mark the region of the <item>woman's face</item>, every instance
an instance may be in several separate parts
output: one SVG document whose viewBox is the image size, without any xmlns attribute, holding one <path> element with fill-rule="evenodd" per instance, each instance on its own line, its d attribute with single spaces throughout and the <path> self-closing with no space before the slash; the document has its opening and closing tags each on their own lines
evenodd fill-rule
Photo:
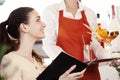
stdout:
<svg viewBox="0 0 120 80">
<path fill-rule="evenodd" d="M 31 36 L 38 39 L 43 39 L 45 37 L 44 32 L 45 24 L 42 22 L 40 17 L 38 13 L 34 10 L 33 11 L 29 13 L 29 18 L 27 26 L 28 26 L 29 30 L 28 32 L 30 36 Z"/>
</svg>

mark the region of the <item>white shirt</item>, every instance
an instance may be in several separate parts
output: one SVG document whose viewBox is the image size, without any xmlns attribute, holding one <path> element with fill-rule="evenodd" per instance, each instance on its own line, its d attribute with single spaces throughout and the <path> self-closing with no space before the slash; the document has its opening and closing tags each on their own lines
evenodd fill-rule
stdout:
<svg viewBox="0 0 120 80">
<path fill-rule="evenodd" d="M 85 13 L 90 26 L 94 29 L 97 29 L 97 20 L 94 12 L 90 9 L 84 6 L 82 6 L 80 2 L 79 1 L 79 0 L 78 1 L 79 3 L 79 8 L 76 13 L 74 18 L 73 15 L 70 13 L 66 11 L 64 0 L 61 1 L 63 2 L 57 3 L 55 4 L 47 7 L 43 12 L 43 16 L 42 16 L 45 23 L 46 23 L 45 34 L 45 38 L 43 40 L 43 49 L 48 56 L 52 59 L 53 59 L 62 51 L 64 50 L 60 47 L 56 45 L 57 38 L 58 34 L 58 29 L 59 11 L 62 10 L 63 10 L 63 16 L 69 18 L 76 19 L 80 19 L 82 18 L 81 11 L 84 10 L 85 10 Z M 92 41 L 93 41 L 91 44 L 94 50 L 95 54 L 98 58 L 109 57 L 105 54 L 105 50 L 102 47 L 94 37 L 92 37 Z"/>
</svg>

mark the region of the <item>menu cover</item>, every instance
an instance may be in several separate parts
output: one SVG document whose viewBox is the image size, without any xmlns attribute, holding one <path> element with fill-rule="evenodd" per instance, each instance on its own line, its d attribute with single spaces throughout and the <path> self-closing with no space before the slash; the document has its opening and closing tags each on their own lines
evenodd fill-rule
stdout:
<svg viewBox="0 0 120 80">
<path fill-rule="evenodd" d="M 73 57 L 63 52 L 61 52 L 49 66 L 37 77 L 37 80 L 58 80 L 61 75 L 71 67 L 71 66 L 76 65 L 76 68 L 70 73 L 82 71 L 83 69 L 87 68 L 90 64 L 94 62 L 96 60 L 93 60 L 93 61 L 89 63 L 89 65 L 76 59 Z"/>
</svg>

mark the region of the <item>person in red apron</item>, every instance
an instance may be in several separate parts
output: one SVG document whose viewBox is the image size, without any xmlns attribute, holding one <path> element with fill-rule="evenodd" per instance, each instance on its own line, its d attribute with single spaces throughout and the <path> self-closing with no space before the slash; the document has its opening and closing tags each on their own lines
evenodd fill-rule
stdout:
<svg viewBox="0 0 120 80">
<path fill-rule="evenodd" d="M 82 19 L 80 19 L 76 20 L 63 17 L 63 11 L 60 11 L 59 14 L 59 28 L 57 41 L 57 45 L 61 47 L 62 47 L 62 49 L 76 58 L 81 61 L 84 61 L 84 54 L 83 49 L 84 51 L 84 44 L 82 35 L 83 37 L 84 35 L 84 40 L 86 45 L 89 45 L 91 41 L 91 35 L 87 33 L 90 32 L 88 33 L 92 32 L 82 24 L 84 23 L 88 25 L 89 25 L 86 18 L 84 11 L 81 12 L 82 16 Z M 98 69 L 98 65 L 94 65 L 93 67 L 93 65 L 90 67 L 88 67 L 87 72 L 86 70 L 84 77 L 80 80 L 92 80 L 97 79 L 95 80 L 100 80 L 99 72 Z"/>
<path fill-rule="evenodd" d="M 82 24 L 85 24 L 95 29 L 96 28 L 97 30 L 97 24 L 96 17 L 93 11 L 90 9 L 83 6 L 81 6 L 81 2 L 78 1 L 80 0 L 61 0 L 63 1 L 59 4 L 55 4 L 46 8 L 44 12 L 43 17 L 44 20 L 47 25 L 45 29 L 45 36 L 46 36 L 44 40 L 43 41 L 43 48 L 47 55 L 52 59 L 53 59 L 62 51 L 67 53 L 73 56 L 77 59 L 81 61 L 84 61 L 84 46 L 86 45 L 90 45 L 92 41 L 96 43 L 93 46 L 95 51 L 90 55 L 92 56 L 91 59 L 98 58 L 103 55 L 101 54 L 93 54 L 96 53 L 100 53 L 96 51 L 103 51 L 98 49 L 103 49 L 99 42 L 95 39 L 93 39 L 91 34 L 92 32 Z M 88 67 L 82 79 L 81 77 L 80 80 L 101 80 L 98 68 L 98 64 L 96 64 Z"/>
</svg>

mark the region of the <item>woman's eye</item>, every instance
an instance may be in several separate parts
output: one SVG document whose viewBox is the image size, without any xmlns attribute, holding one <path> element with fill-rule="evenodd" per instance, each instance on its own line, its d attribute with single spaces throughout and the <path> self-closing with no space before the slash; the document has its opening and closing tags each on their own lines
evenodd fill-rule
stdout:
<svg viewBox="0 0 120 80">
<path fill-rule="evenodd" d="M 36 20 L 37 22 L 41 20 L 39 19 Z"/>
</svg>

